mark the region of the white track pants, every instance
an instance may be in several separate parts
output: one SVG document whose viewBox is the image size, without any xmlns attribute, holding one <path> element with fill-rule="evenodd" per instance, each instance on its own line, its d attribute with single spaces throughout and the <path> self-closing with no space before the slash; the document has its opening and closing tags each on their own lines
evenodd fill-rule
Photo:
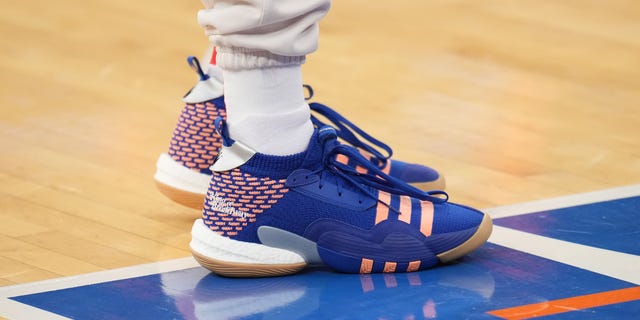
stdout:
<svg viewBox="0 0 640 320">
<path fill-rule="evenodd" d="M 210 40 L 217 49 L 217 64 L 224 69 L 231 70 L 238 70 L 303 64 L 306 55 L 311 53 L 317 49 L 319 32 L 318 23 L 327 13 L 330 7 L 330 0 L 201 0 L 206 8 L 198 12 L 198 22 L 204 29 Z"/>
</svg>

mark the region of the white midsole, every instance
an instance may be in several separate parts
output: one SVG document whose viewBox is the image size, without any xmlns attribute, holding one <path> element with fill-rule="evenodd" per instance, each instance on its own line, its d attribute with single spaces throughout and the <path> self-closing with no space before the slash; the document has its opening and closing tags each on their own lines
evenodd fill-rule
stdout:
<svg viewBox="0 0 640 320">
<path fill-rule="evenodd" d="M 300 255 L 294 252 L 278 248 L 270 247 L 262 244 L 238 241 L 222 236 L 211 230 L 205 224 L 202 219 L 197 219 L 194 223 L 192 229 L 192 239 L 189 245 L 193 251 L 203 256 L 222 261 L 228 262 L 252 264 L 291 264 L 304 263 L 305 259 Z"/>
<path fill-rule="evenodd" d="M 186 167 L 177 162 L 166 153 L 162 153 L 157 160 L 156 171 L 154 179 L 159 182 L 177 189 L 193 193 L 205 195 L 211 179 L 211 175 L 209 175 L 197 172 Z"/>
</svg>

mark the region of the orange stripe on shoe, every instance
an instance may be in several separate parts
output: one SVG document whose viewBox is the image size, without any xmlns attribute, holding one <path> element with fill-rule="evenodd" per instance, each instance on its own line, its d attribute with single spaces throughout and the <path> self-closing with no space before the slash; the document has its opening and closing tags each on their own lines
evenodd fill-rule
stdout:
<svg viewBox="0 0 640 320">
<path fill-rule="evenodd" d="M 399 210 L 401 214 L 398 218 L 400 221 L 404 221 L 405 223 L 410 224 L 411 218 L 412 209 L 411 204 L 411 198 L 407 196 L 401 196 L 400 199 L 400 206 Z"/>
<path fill-rule="evenodd" d="M 357 166 L 355 167 L 356 171 L 357 172 L 362 174 L 366 174 L 368 171 L 367 169 L 361 166 Z"/>
<path fill-rule="evenodd" d="M 389 273 L 395 272 L 397 265 L 397 263 L 395 262 L 385 262 L 384 268 L 382 272 Z"/>
<path fill-rule="evenodd" d="M 421 261 L 411 261 L 408 266 L 406 271 L 408 272 L 412 272 L 417 271 L 420 267 Z"/>
<path fill-rule="evenodd" d="M 434 207 L 432 202 L 426 201 L 421 201 L 421 219 L 420 232 L 426 236 L 430 236 L 432 232 L 432 228 L 434 216 Z"/>
<path fill-rule="evenodd" d="M 389 209 L 388 204 L 390 203 L 391 195 L 388 193 L 380 191 L 378 197 L 378 201 L 376 211 L 376 218 L 375 223 L 376 225 L 381 222 L 385 220 L 387 220 L 388 216 Z"/>
<path fill-rule="evenodd" d="M 536 317 L 545 316 L 597 307 L 607 305 L 637 300 L 640 300 L 640 286 L 603 292 L 550 301 L 491 311 L 486 313 L 502 318 L 510 320 L 525 319 Z"/>
<path fill-rule="evenodd" d="M 373 260 L 369 259 L 363 258 L 361 262 L 360 273 L 371 273 L 373 266 Z"/>
<path fill-rule="evenodd" d="M 337 162 L 347 165 L 349 160 L 347 156 L 342 154 L 337 154 L 336 159 Z"/>
</svg>

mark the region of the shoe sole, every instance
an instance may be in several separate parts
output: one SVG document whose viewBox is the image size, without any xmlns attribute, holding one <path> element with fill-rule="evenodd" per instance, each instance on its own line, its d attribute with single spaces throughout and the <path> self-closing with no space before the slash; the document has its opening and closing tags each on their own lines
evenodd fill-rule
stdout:
<svg viewBox="0 0 640 320">
<path fill-rule="evenodd" d="M 492 232 L 493 226 L 492 219 L 486 214 L 485 214 L 478 228 L 472 237 L 460 245 L 443 253 L 436 255 L 442 263 L 447 263 L 457 259 L 473 251 L 479 247 L 487 241 Z"/>
<path fill-rule="evenodd" d="M 205 195 L 207 189 L 212 175 L 203 174 L 190 169 L 175 161 L 168 154 L 164 153 L 159 156 L 156 165 L 156 172 L 153 176 L 159 191 L 170 199 L 182 205 L 199 210 L 203 207 Z"/>
<path fill-rule="evenodd" d="M 205 194 L 198 193 L 194 193 L 187 191 L 175 188 L 162 182 L 155 180 L 156 186 L 159 191 L 165 196 L 177 203 L 185 206 L 191 208 L 201 210 L 203 207 L 204 202 Z"/>
<path fill-rule="evenodd" d="M 293 252 L 260 244 L 243 242 L 221 236 L 209 229 L 199 218 L 194 224 L 192 231 L 192 240 L 190 245 L 193 256 L 200 265 L 219 275 L 229 277 L 260 277 L 281 276 L 294 274 L 304 269 L 307 265 L 305 258 Z M 486 242 L 492 232 L 492 219 L 485 214 L 475 233 L 461 245 L 437 255 L 438 260 L 443 263 L 448 263 L 465 255 L 476 249 Z M 425 266 L 412 272 L 423 269 L 429 266 Z M 360 259 L 362 257 L 348 257 Z"/>
<path fill-rule="evenodd" d="M 218 275 L 229 277 L 267 277 L 289 275 L 299 272 L 307 266 L 304 258 L 298 254 L 294 252 L 261 244 L 238 241 L 220 235 L 210 230 L 200 218 L 194 222 L 192 229 L 192 239 L 190 243 L 191 252 L 198 263 Z"/>
<path fill-rule="evenodd" d="M 192 255 L 198 263 L 207 269 L 218 275 L 226 277 L 246 278 L 271 277 L 283 276 L 298 273 L 306 267 L 307 263 L 289 264 L 271 264 L 267 265 L 253 264 L 247 264 L 230 262 L 214 259 L 200 254 L 192 249 Z"/>
</svg>

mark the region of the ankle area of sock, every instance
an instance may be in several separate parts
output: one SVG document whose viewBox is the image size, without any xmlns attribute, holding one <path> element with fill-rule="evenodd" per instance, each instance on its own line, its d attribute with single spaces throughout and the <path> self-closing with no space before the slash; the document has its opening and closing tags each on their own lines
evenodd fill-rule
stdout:
<svg viewBox="0 0 640 320">
<path fill-rule="evenodd" d="M 281 113 L 253 113 L 244 115 L 241 119 L 229 117 L 227 122 L 231 138 L 239 141 L 260 153 L 268 155 L 283 156 L 290 155 L 302 152 L 306 150 L 314 130 L 313 124 L 310 119 L 308 106 L 304 106 L 292 111 Z"/>
</svg>

